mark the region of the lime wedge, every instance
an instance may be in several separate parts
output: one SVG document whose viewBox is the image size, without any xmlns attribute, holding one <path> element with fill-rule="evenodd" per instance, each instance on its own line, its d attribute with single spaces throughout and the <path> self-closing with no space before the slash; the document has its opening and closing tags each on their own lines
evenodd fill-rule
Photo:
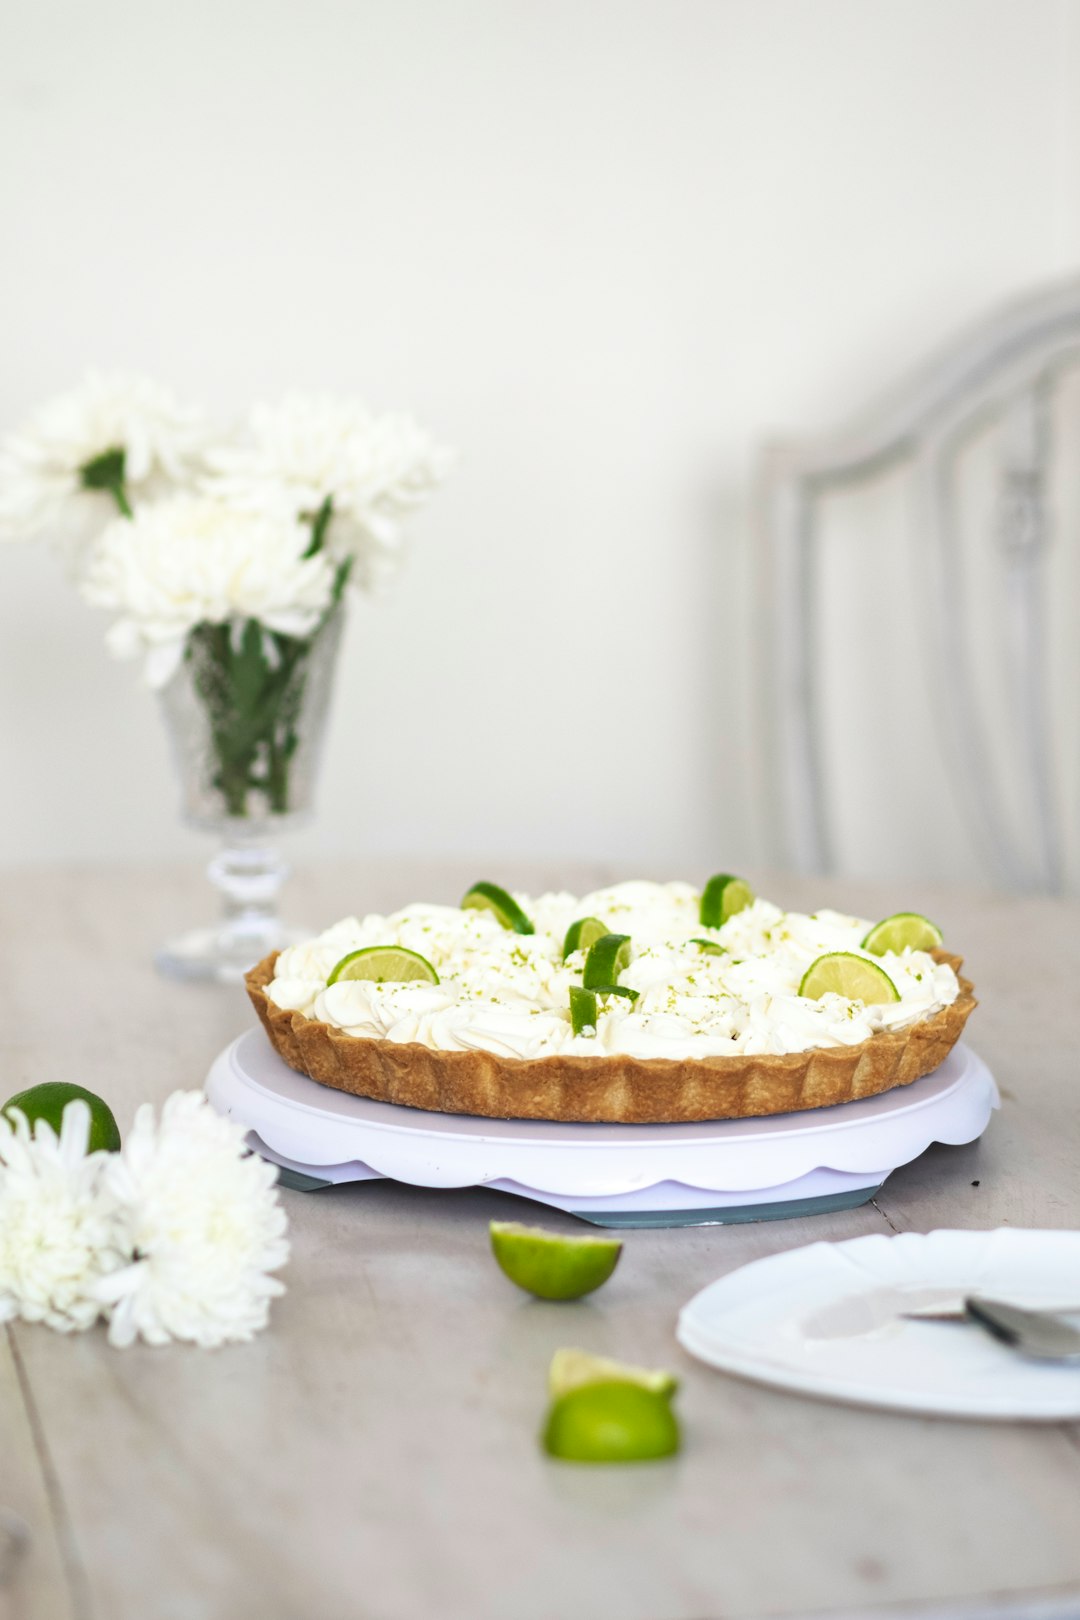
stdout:
<svg viewBox="0 0 1080 1620">
<path fill-rule="evenodd" d="M 906 947 L 913 950 L 930 951 L 943 945 L 943 936 L 941 930 L 925 916 L 915 913 L 896 913 L 876 924 L 863 939 L 861 948 L 879 956 L 889 952 L 901 953 Z"/>
<path fill-rule="evenodd" d="M 590 1383 L 571 1390 L 553 1403 L 549 1411 L 542 1436 L 542 1445 L 549 1455 L 564 1460 L 595 1463 L 625 1463 L 660 1459 L 678 1452 L 681 1432 L 668 1396 L 628 1381 Z"/>
<path fill-rule="evenodd" d="M 573 1035 L 580 1035 L 587 1031 L 596 1034 L 597 1018 L 597 1003 L 595 991 L 578 986 L 572 986 L 569 991 L 570 1013 Z"/>
<path fill-rule="evenodd" d="M 588 951 L 593 944 L 608 932 L 607 925 L 596 917 L 584 917 L 572 923 L 565 936 L 563 947 L 563 961 L 577 950 Z"/>
<path fill-rule="evenodd" d="M 702 893 L 700 904 L 699 921 L 706 927 L 719 928 L 731 917 L 752 904 L 754 895 L 748 884 L 742 879 L 728 874 L 717 874 L 709 879 Z"/>
<path fill-rule="evenodd" d="M 362 948 L 346 954 L 334 967 L 327 980 L 328 986 L 342 980 L 364 980 L 382 983 L 420 981 L 436 984 L 440 982 L 437 972 L 430 962 L 420 954 L 400 946 L 389 945 Z"/>
<path fill-rule="evenodd" d="M 7 1115 L 14 1109 L 21 1110 L 31 1127 L 37 1119 L 44 1119 L 59 1136 L 65 1107 L 72 1100 L 82 1100 L 89 1106 L 91 1118 L 88 1151 L 117 1151 L 121 1145 L 121 1137 L 114 1115 L 106 1102 L 98 1095 L 76 1084 L 64 1082 L 46 1082 L 18 1093 L 8 1099 L 0 1112 Z"/>
<path fill-rule="evenodd" d="M 880 966 L 852 953 L 835 952 L 819 956 L 808 968 L 800 984 L 798 994 L 806 998 L 816 999 L 829 992 L 870 1005 L 900 1001 L 900 995 L 891 979 Z"/>
<path fill-rule="evenodd" d="M 461 901 L 461 909 L 485 910 L 492 913 L 503 927 L 523 935 L 535 934 L 534 925 L 509 893 L 497 885 L 487 882 L 478 882 L 471 887 Z"/>
<path fill-rule="evenodd" d="M 572 1031 L 576 1035 L 596 1032 L 598 1007 L 597 1000 L 598 996 L 614 995 L 634 1003 L 639 999 L 640 993 L 626 986 L 612 985 L 597 985 L 592 987 L 572 986 L 569 992 Z"/>
<path fill-rule="evenodd" d="M 508 1278 L 524 1290 L 538 1297 L 550 1300 L 576 1299 L 597 1289 L 612 1275 L 622 1250 L 621 1240 L 594 1236 L 569 1236 L 517 1223 L 491 1221 L 490 1226 L 491 1247 L 498 1264 Z"/>
<path fill-rule="evenodd" d="M 669 1397 L 678 1389 L 678 1379 L 670 1372 L 663 1369 L 653 1370 L 594 1355 L 575 1347 L 556 1350 L 550 1366 L 548 1378 L 549 1392 L 553 1400 L 557 1400 L 573 1389 L 595 1383 L 628 1382 Z"/>
<path fill-rule="evenodd" d="M 606 933 L 591 946 L 586 957 L 583 974 L 583 984 L 588 988 L 609 988 L 617 983 L 620 973 L 629 965 L 631 947 L 629 935 Z"/>
<path fill-rule="evenodd" d="M 726 948 L 718 943 L 706 938 L 698 937 L 690 939 L 689 943 L 698 946 L 705 954 L 727 954 Z"/>
</svg>

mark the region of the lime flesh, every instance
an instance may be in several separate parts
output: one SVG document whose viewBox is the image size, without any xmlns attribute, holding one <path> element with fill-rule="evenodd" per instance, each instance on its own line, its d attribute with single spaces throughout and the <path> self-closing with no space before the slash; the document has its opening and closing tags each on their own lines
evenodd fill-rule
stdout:
<svg viewBox="0 0 1080 1620">
<path fill-rule="evenodd" d="M 3 1106 L 2 1112 L 7 1115 L 11 1109 L 20 1109 L 32 1126 L 37 1119 L 44 1119 L 59 1135 L 64 1109 L 69 1101 L 80 1099 L 88 1104 L 91 1116 L 88 1151 L 118 1151 L 121 1145 L 120 1133 L 113 1112 L 101 1097 L 73 1083 L 49 1082 L 30 1088 L 11 1097 Z"/>
<path fill-rule="evenodd" d="M 836 952 L 819 956 L 807 970 L 800 984 L 798 994 L 814 1000 L 830 992 L 869 1005 L 890 1003 L 901 1000 L 895 984 L 880 966 L 852 953 Z"/>
<path fill-rule="evenodd" d="M 489 1228 L 492 1250 L 498 1264 L 507 1277 L 526 1292 L 547 1300 L 566 1300 L 579 1298 L 597 1289 L 612 1275 L 622 1250 L 621 1240 L 588 1236 L 569 1236 L 517 1223 L 492 1221 Z"/>
<path fill-rule="evenodd" d="M 625 1463 L 660 1459 L 678 1452 L 681 1432 L 669 1397 L 632 1382 L 620 1381 L 590 1383 L 573 1389 L 554 1402 L 549 1410 L 542 1437 L 543 1448 L 552 1456 L 564 1460 L 594 1463 Z"/>
<path fill-rule="evenodd" d="M 897 913 L 876 924 L 863 939 L 861 948 L 879 956 L 889 952 L 900 954 L 905 949 L 931 951 L 943 945 L 943 936 L 941 930 L 925 916 L 915 913 Z"/>
<path fill-rule="evenodd" d="M 729 874 L 720 873 L 710 878 L 702 893 L 699 914 L 701 925 L 718 929 L 731 917 L 752 904 L 754 895 L 748 884 L 742 879 Z"/>
<path fill-rule="evenodd" d="M 461 901 L 462 909 L 486 910 L 493 914 L 503 927 L 523 935 L 532 935 L 535 931 L 534 925 L 510 894 L 498 885 L 484 881 L 473 884 Z"/>
<path fill-rule="evenodd" d="M 564 1348 L 556 1351 L 550 1364 L 548 1381 L 551 1398 L 557 1400 L 572 1390 L 588 1384 L 622 1382 L 632 1383 L 658 1394 L 670 1397 L 678 1388 L 677 1377 L 665 1369 L 650 1369 L 594 1355 L 581 1349 Z"/>
<path fill-rule="evenodd" d="M 344 980 L 362 980 L 378 982 L 399 982 L 424 981 L 436 985 L 440 982 L 436 971 L 430 962 L 420 954 L 399 946 L 373 946 L 350 952 L 335 965 L 327 981 L 328 985 Z"/>
<path fill-rule="evenodd" d="M 622 971 L 629 965 L 631 947 L 629 935 L 607 933 L 595 942 L 588 951 L 583 972 L 583 983 L 586 988 L 597 989 L 615 986 Z"/>
<path fill-rule="evenodd" d="M 705 954 L 727 954 L 726 947 L 709 939 L 700 937 L 694 937 L 689 943 L 698 946 Z"/>
<path fill-rule="evenodd" d="M 577 950 L 588 951 L 593 944 L 608 932 L 607 925 L 596 917 L 584 917 L 572 923 L 565 936 L 563 947 L 563 961 Z"/>
</svg>

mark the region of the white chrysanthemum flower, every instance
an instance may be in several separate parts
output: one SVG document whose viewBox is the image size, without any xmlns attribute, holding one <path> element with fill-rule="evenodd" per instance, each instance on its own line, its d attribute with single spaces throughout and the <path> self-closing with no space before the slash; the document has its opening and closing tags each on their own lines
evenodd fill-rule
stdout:
<svg viewBox="0 0 1080 1620">
<path fill-rule="evenodd" d="M 97 1292 L 112 1308 L 109 1336 L 114 1346 L 128 1346 L 138 1337 L 155 1346 L 177 1338 L 208 1347 L 250 1338 L 266 1324 L 270 1298 L 283 1292 L 283 1284 L 267 1274 L 287 1261 L 286 1216 L 277 1198 L 275 1168 L 245 1151 L 245 1129 L 216 1114 L 200 1092 L 176 1092 L 166 1101 L 158 1122 L 150 1104 L 140 1108 L 122 1151 L 110 1156 L 105 1183 L 119 1206 L 133 1263 L 101 1280 Z"/>
<path fill-rule="evenodd" d="M 87 1151 L 92 1116 L 85 1101 L 75 1098 L 64 1109 L 59 1137 L 45 1120 L 36 1121 L 32 1132 L 22 1111 L 13 1110 L 11 1119 L 0 1116 L 0 1321 L 17 1316 L 65 1331 L 86 1329 L 102 1314 L 103 1305 L 94 1288 L 102 1278 L 122 1263 L 113 1201 L 102 1184 L 109 1153 Z"/>
<path fill-rule="evenodd" d="M 26 538 L 75 519 L 82 505 L 103 516 L 108 510 L 100 493 L 87 491 L 81 470 L 110 451 L 122 451 L 125 486 L 139 496 L 158 491 L 164 486 L 192 482 L 207 437 L 200 412 L 178 403 L 166 388 L 142 376 L 90 372 L 79 386 L 42 406 L 23 427 L 0 443 L 0 537 Z"/>
<path fill-rule="evenodd" d="M 330 604 L 334 582 L 334 566 L 323 553 L 304 558 L 311 534 L 302 524 L 239 511 L 204 496 L 180 495 L 139 508 L 133 519 L 116 518 L 96 543 L 81 589 L 88 602 L 120 613 L 107 635 L 108 646 L 118 658 L 146 654 L 146 676 L 152 686 L 163 686 L 180 664 L 185 637 L 198 624 L 250 618 L 279 633 L 302 638 L 312 632 Z"/>
<path fill-rule="evenodd" d="M 367 588 L 385 571 L 400 549 L 402 518 L 426 502 L 453 466 L 453 452 L 439 446 L 407 414 L 372 415 L 360 401 L 293 395 L 273 406 L 259 405 L 252 410 L 245 431 L 235 443 L 209 450 L 206 460 L 212 471 L 204 487 L 241 509 L 283 517 L 311 519 L 329 498 L 334 506 L 328 533 L 328 548 L 340 558 L 353 558 L 352 582 Z"/>
</svg>

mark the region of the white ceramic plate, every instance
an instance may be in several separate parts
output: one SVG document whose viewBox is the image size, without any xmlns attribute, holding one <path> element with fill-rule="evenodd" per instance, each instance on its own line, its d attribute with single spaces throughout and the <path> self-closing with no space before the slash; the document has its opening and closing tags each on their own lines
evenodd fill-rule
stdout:
<svg viewBox="0 0 1080 1620">
<path fill-rule="evenodd" d="M 695 1296 L 681 1312 L 676 1336 L 685 1349 L 713 1367 L 758 1381 L 843 1402 L 963 1417 L 1055 1421 L 1080 1418 L 1080 1367 L 1028 1362 L 971 1325 L 904 1321 L 899 1313 L 926 1306 L 957 1307 L 964 1293 L 977 1293 L 1023 1305 L 1059 1309 L 1080 1304 L 1080 1232 L 1001 1229 L 991 1232 L 941 1230 L 929 1234 L 873 1235 L 835 1244 L 819 1243 L 760 1260 L 723 1277 Z"/>
</svg>

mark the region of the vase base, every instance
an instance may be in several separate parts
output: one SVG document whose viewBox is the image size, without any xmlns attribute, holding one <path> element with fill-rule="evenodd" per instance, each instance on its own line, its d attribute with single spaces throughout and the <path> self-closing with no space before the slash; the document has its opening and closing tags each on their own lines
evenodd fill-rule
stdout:
<svg viewBox="0 0 1080 1620">
<path fill-rule="evenodd" d="M 272 951 L 281 950 L 311 937 L 312 930 L 287 927 L 273 920 L 268 926 L 257 931 L 241 932 L 222 926 L 198 928 L 165 942 L 154 955 L 155 967 L 164 976 L 180 980 L 239 984 L 250 969 Z"/>
</svg>

